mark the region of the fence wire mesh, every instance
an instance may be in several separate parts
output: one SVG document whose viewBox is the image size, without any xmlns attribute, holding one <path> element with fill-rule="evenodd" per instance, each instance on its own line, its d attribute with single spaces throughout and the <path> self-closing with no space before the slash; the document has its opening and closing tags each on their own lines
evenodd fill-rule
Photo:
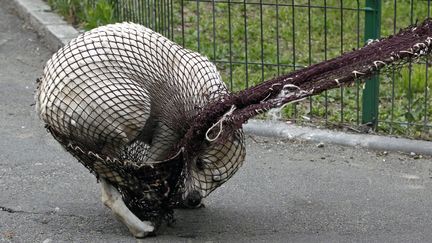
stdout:
<svg viewBox="0 0 432 243">
<path fill-rule="evenodd" d="M 384 1 L 364 0 L 351 1 L 335 0 L 163 0 L 111 0 L 115 9 L 117 21 L 131 21 L 141 23 L 159 32 L 187 48 L 197 51 L 209 57 L 217 66 L 224 80 L 232 91 L 237 91 L 271 78 L 335 57 L 346 51 L 363 46 L 366 38 L 374 28 L 380 28 L 381 36 L 393 35 L 400 29 L 430 16 L 431 0 L 419 1 L 388 0 Z M 429 79 L 429 61 L 424 61 L 419 63 L 413 63 L 395 72 L 380 75 L 379 90 L 374 90 L 379 98 L 376 129 L 380 133 L 399 135 L 430 140 L 432 139 L 432 99 L 430 93 L 431 83 Z M 358 84 L 353 87 L 329 91 L 297 104 L 290 105 L 279 111 L 268 113 L 267 117 L 282 119 L 302 124 L 323 125 L 362 132 L 370 131 L 374 122 L 364 123 L 365 113 L 374 108 L 364 102 L 364 84 Z M 374 11 L 382 17 L 378 25 L 370 26 L 367 15 Z M 381 4 L 380 9 L 376 9 L 376 2 Z"/>
</svg>

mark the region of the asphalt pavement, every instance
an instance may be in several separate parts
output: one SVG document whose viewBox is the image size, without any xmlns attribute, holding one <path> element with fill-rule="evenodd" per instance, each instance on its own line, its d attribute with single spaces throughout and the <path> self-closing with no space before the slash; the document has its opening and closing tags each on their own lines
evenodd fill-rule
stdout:
<svg viewBox="0 0 432 243">
<path fill-rule="evenodd" d="M 161 229 L 157 237 L 145 238 L 144 242 L 339 242 L 430 242 L 432 237 L 432 162 L 429 156 L 407 155 L 394 152 L 374 151 L 359 148 L 285 140 L 247 135 L 247 154 L 246 163 L 232 179 L 207 198 L 205 208 L 194 210 L 176 210 L 176 224 Z M 41 74 L 44 63 L 52 54 L 29 26 L 17 17 L 7 0 L 0 0 L 0 208 L 0 242 L 136 242 L 125 227 L 101 204 L 99 187 L 94 176 L 69 155 L 47 134 L 34 111 L 33 100 L 35 80 Z"/>
</svg>

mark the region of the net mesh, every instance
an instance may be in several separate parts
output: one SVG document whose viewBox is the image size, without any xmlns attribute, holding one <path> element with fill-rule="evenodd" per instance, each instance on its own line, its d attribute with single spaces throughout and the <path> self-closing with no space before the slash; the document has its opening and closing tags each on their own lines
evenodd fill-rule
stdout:
<svg viewBox="0 0 432 243">
<path fill-rule="evenodd" d="M 38 82 L 37 97 L 37 110 L 51 133 L 69 152 L 98 177 L 104 178 L 118 188 L 129 208 L 142 219 L 157 220 L 171 214 L 171 208 L 182 201 L 191 191 L 198 191 L 203 198 L 232 176 L 243 162 L 245 155 L 244 139 L 242 130 L 238 129 L 223 141 L 203 140 L 194 153 L 187 153 L 176 146 L 206 104 L 223 100 L 229 93 L 214 65 L 206 58 L 194 52 L 187 50 L 145 27 L 130 23 L 123 23 L 101 27 L 82 34 L 58 51 L 47 63 L 42 77 Z M 217 137 L 217 130 L 208 134 Z"/>
<path fill-rule="evenodd" d="M 200 144 L 196 143 L 204 136 L 196 131 L 204 130 L 222 115 L 227 113 L 233 106 L 237 109 L 226 117 L 224 131 L 221 137 L 229 134 L 239 128 L 250 118 L 274 108 L 280 107 L 288 103 L 298 101 L 307 97 L 318 94 L 326 90 L 337 88 L 346 85 L 353 84 L 356 80 L 363 81 L 380 71 L 396 70 L 410 62 L 429 58 L 432 50 L 432 19 L 426 19 L 421 23 L 402 29 L 395 35 L 373 41 L 364 47 L 354 51 L 345 53 L 335 58 L 277 77 L 231 95 L 222 101 L 210 103 L 201 111 L 201 115 L 192 125 L 180 143 L 182 147 L 192 150 Z"/>
</svg>

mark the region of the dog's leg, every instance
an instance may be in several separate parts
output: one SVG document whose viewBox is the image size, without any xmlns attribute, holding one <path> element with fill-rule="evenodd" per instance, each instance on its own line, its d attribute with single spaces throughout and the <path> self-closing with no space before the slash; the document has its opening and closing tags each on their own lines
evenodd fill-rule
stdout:
<svg viewBox="0 0 432 243">
<path fill-rule="evenodd" d="M 152 226 L 151 222 L 147 221 L 142 221 L 137 217 L 128 209 L 123 200 L 120 194 L 117 189 L 113 187 L 110 183 L 103 179 L 101 179 L 102 202 L 103 202 L 105 206 L 109 207 L 117 218 L 124 224 L 128 227 L 129 231 L 137 238 L 141 238 L 145 237 L 149 233 L 154 231 L 154 227 Z"/>
</svg>

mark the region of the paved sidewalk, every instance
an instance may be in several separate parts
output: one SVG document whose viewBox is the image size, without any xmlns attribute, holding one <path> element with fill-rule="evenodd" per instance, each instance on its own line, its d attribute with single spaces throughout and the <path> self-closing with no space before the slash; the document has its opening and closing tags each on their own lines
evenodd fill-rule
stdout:
<svg viewBox="0 0 432 243">
<path fill-rule="evenodd" d="M 151 242 L 202 242 L 206 241 L 223 242 L 347 242 L 351 241 L 400 242 L 429 242 L 432 237 L 432 163 L 430 157 L 417 158 L 393 152 L 385 153 L 356 148 L 325 144 L 319 147 L 314 144 L 277 139 L 247 136 L 247 157 L 245 166 L 227 183 L 216 191 L 207 199 L 206 208 L 197 210 L 180 210 L 176 212 L 177 223 L 172 227 L 163 227 L 159 235 L 145 240 Z M 41 74 L 44 64 L 51 54 L 33 31 L 17 17 L 7 0 L 0 0 L 0 131 L 2 135 L 0 139 L 0 242 L 135 242 L 126 229 L 100 202 L 100 193 L 94 177 L 70 156 L 46 133 L 34 112 L 33 101 L 34 80 Z"/>
</svg>

